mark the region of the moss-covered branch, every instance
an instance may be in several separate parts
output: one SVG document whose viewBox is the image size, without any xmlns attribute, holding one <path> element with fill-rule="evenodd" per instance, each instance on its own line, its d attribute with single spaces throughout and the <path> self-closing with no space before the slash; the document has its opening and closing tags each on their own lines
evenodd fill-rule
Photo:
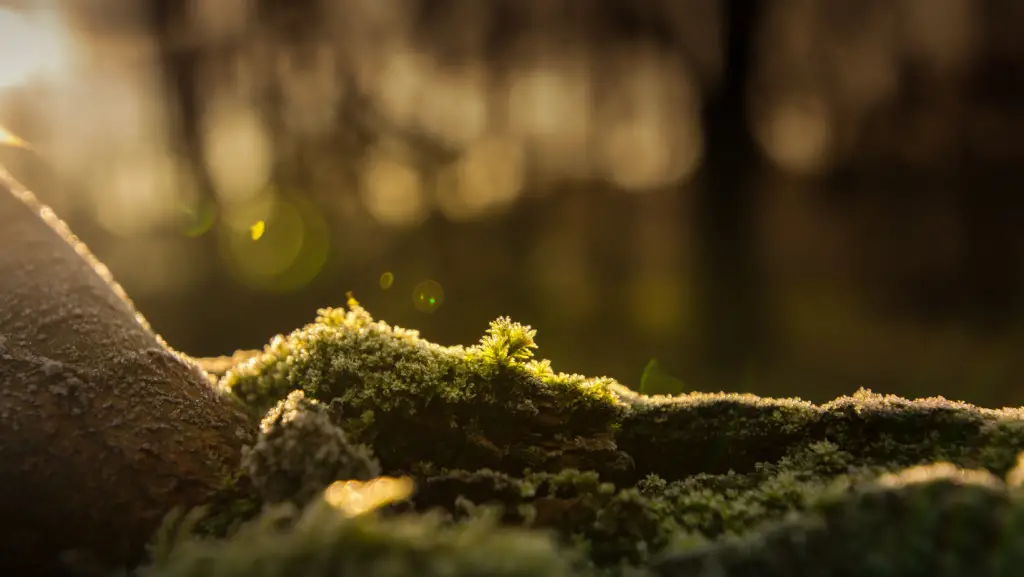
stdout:
<svg viewBox="0 0 1024 577">
<path fill-rule="evenodd" d="M 1024 412 L 1020 409 L 988 410 L 939 398 L 910 401 L 864 390 L 825 404 L 722 393 L 648 398 L 610 379 L 556 373 L 548 361 L 534 359 L 535 331 L 505 318 L 494 321 L 476 346 L 443 347 L 374 319 L 352 299 L 346 309 L 324 309 L 312 324 L 273 340 L 264 350 L 201 363 L 222 376 L 215 378 L 155 337 L 109 274 L 47 209 L 0 172 L 0 241 L 18 249 L 0 253 L 0 436 L 4 567 L 11 573 L 73 570 L 98 575 L 114 562 L 142 577 L 271 575 L 390 577 L 514 576 L 584 577 L 607 576 L 736 577 L 796 574 L 1009 577 L 1024 563 L 1023 488 Z M 144 564 L 132 568 L 147 537 L 163 516 Z"/>
<path fill-rule="evenodd" d="M 477 346 L 445 348 L 421 339 L 417 334 L 376 321 L 353 301 L 349 310 L 324 310 L 316 322 L 288 336 L 275 338 L 263 353 L 229 371 L 219 383 L 259 412 L 266 410 L 292 390 L 302 389 L 309 397 L 329 405 L 339 425 L 360 442 L 370 444 L 388 472 L 404 472 L 417 463 L 469 470 L 487 468 L 517 475 L 527 468 L 555 472 L 568 468 L 592 470 L 619 482 L 635 482 L 652 473 L 672 481 L 701 473 L 752 472 L 759 463 L 773 462 L 818 442 L 832 442 L 861 462 L 907 466 L 941 458 L 968 467 L 984 467 L 1001 476 L 1011 467 L 1024 441 L 1021 409 L 989 410 L 938 398 L 913 401 L 862 391 L 821 406 L 795 399 L 766 399 L 751 395 L 693 393 L 670 397 L 643 397 L 612 380 L 554 373 L 549 362 L 532 360 L 533 330 L 505 319 L 496 320 Z"/>
<path fill-rule="evenodd" d="M 838 547 L 869 556 L 877 545 L 882 565 L 890 555 L 871 532 L 872 523 L 917 523 L 915 507 L 867 508 L 864 496 L 901 491 L 922 504 L 949 485 L 951 507 L 976 507 L 978 491 L 1013 504 L 1017 501 L 998 479 L 1010 473 L 1024 444 L 1024 422 L 1018 409 L 987 410 L 938 398 L 913 401 L 861 391 L 823 405 L 745 395 L 694 393 L 672 397 L 644 397 L 609 379 L 554 373 L 549 362 L 533 360 L 534 331 L 503 318 L 495 321 L 477 346 L 443 347 L 374 319 L 353 300 L 347 309 L 323 310 L 315 323 L 275 340 L 261 353 L 239 361 L 218 383 L 258 414 L 269 413 L 261 439 L 247 459 L 259 456 L 260 468 L 249 468 L 250 498 L 265 503 L 286 500 L 299 507 L 353 463 L 379 462 L 383 474 L 411 476 L 417 489 L 409 499 L 375 513 L 373 523 L 406 523 L 440 512 L 453 532 L 488 511 L 505 526 L 533 530 L 553 548 L 531 559 L 547 558 L 566 575 L 623 574 L 713 575 L 723 566 L 729 575 L 753 575 L 748 568 L 776 557 L 790 564 L 801 535 L 814 533 L 818 548 Z M 941 547 L 941 535 L 905 533 L 918 547 L 907 556 L 928 564 Z M 380 552 L 381 563 L 366 575 L 412 575 L 388 564 Z M 848 539 L 859 523 L 858 511 L 871 518 L 859 540 Z M 287 438 L 296 452 L 267 452 Z M 290 490 L 266 491 L 270 478 Z M 305 417 L 282 420 L 282 411 L 306 413 Z M 277 443 L 269 443 L 268 421 L 275 424 Z M 564 567 L 552 559 L 578 558 L 584 560 Z M 310 458 L 325 451 L 338 459 Z M 449 549 L 455 565 L 462 554 Z M 909 565 L 893 557 L 894 568 Z"/>
</svg>

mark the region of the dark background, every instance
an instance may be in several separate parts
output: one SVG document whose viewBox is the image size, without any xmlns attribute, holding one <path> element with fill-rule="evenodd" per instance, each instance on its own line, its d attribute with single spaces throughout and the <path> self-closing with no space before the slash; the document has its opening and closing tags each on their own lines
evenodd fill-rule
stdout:
<svg viewBox="0 0 1024 577">
<path fill-rule="evenodd" d="M 504 314 L 539 329 L 540 354 L 562 371 L 612 376 L 633 387 L 651 358 L 695 390 L 741 391 L 822 401 L 863 387 L 910 397 L 940 395 L 988 405 L 1020 405 L 1024 396 L 1022 348 L 1024 107 L 1024 2 L 1001 0 L 84 0 L 80 2 L 0 2 L 23 17 L 0 19 L 0 124 L 33 145 L 0 148 L 0 161 L 54 207 L 107 265 L 167 342 L 191 354 L 212 356 L 252 347 L 312 320 L 318 307 L 342 305 L 349 289 L 376 316 L 444 344 L 475 343 L 491 319 Z M 254 241 L 249 226 L 262 219 L 266 232 Z M 388 290 L 379 283 L 385 271 L 395 276 Z"/>
</svg>

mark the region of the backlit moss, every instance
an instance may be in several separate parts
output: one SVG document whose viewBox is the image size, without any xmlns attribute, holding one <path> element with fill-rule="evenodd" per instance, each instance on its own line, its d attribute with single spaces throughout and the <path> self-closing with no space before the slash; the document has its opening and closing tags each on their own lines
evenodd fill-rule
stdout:
<svg viewBox="0 0 1024 577">
<path fill-rule="evenodd" d="M 970 471 L 942 463 L 907 469 L 861 485 L 847 493 L 837 494 L 819 503 L 810 514 L 768 527 L 743 539 L 727 540 L 712 546 L 692 550 L 659 562 L 658 573 L 668 576 L 765 577 L 814 574 L 843 576 L 956 577 L 967 575 L 982 577 L 1008 577 L 1019 574 L 1024 557 L 1024 504 L 1018 494 L 1010 492 L 998 478 L 985 471 Z"/>
<path fill-rule="evenodd" d="M 292 390 L 301 389 L 307 397 L 329 405 L 337 423 L 357 442 L 371 446 L 387 472 L 402 473 L 416 463 L 430 462 L 461 469 L 491 468 L 519 474 L 527 468 L 556 471 L 568 467 L 626 471 L 633 464 L 611 441 L 622 405 L 612 389 L 620 386 L 609 380 L 554 373 L 547 364 L 528 361 L 533 347 L 533 330 L 504 319 L 494 322 L 479 344 L 472 347 L 444 347 L 422 340 L 417 333 L 375 320 L 353 300 L 347 310 L 322 309 L 317 321 L 285 337 L 276 337 L 265 349 L 264 353 L 227 372 L 219 384 L 247 403 L 255 411 L 264 412 Z"/>
<path fill-rule="evenodd" d="M 584 552 L 586 562 L 571 569 L 589 574 L 620 575 L 682 566 L 651 562 L 673 550 L 679 559 L 698 560 L 704 570 L 673 575 L 715 576 L 721 552 L 732 560 L 738 538 L 763 553 L 758 562 L 788 559 L 789 544 L 812 534 L 822 549 L 860 546 L 867 558 L 875 554 L 873 535 L 849 539 L 862 509 L 868 526 L 874 523 L 867 495 L 898 490 L 883 475 L 913 475 L 903 470 L 945 462 L 956 471 L 979 469 L 1000 479 L 1014 468 L 1024 447 L 1024 412 L 1018 409 L 989 410 L 939 398 L 912 401 L 862 390 L 820 406 L 797 399 L 769 399 L 750 395 L 694 392 L 673 397 L 641 396 L 611 379 L 556 373 L 547 360 L 535 359 L 535 331 L 505 318 L 494 321 L 476 346 L 443 347 L 421 339 L 417 333 L 376 321 L 353 300 L 346 309 L 324 309 L 314 323 L 272 341 L 262 353 L 235 365 L 219 384 L 275 423 L 294 404 L 319 434 L 296 434 L 288 449 L 274 452 L 251 477 L 269 479 L 310 469 L 334 471 L 310 482 L 292 482 L 270 499 L 266 489 L 254 491 L 270 500 L 307 496 L 328 481 L 349 452 L 334 451 L 331 458 L 308 458 L 344 436 L 350 446 L 367 445 L 378 458 L 384 475 L 411 475 L 417 487 L 405 509 L 390 509 L 396 523 L 413 511 L 441 514 L 443 528 L 457 532 L 481 511 L 497 511 L 502 525 L 549 532 L 559 550 Z M 997 483 L 977 490 L 1009 492 Z M 1018 469 L 1009 474 L 1014 487 L 1022 477 Z M 956 491 L 976 489 L 952 482 Z M 894 554 L 881 546 L 882 557 Z"/>
<path fill-rule="evenodd" d="M 320 403 L 305 399 L 302 391 L 293 391 L 287 398 L 271 409 L 263 420 L 259 437 L 255 445 L 246 449 L 243 455 L 242 466 L 252 483 L 253 487 L 264 502 L 273 503 L 290 500 L 300 503 L 307 502 L 333 482 L 339 480 L 367 480 L 380 475 L 380 467 L 366 446 L 351 444 L 344 432 L 330 421 L 326 411 Z"/>
<path fill-rule="evenodd" d="M 224 541 L 181 536 L 166 544 L 155 562 L 139 569 L 138 577 L 249 577 L 253 575 L 324 577 L 568 577 L 579 574 L 576 569 L 580 564 L 571 552 L 558 548 L 548 536 L 542 533 L 499 526 L 489 519 L 474 519 L 455 525 L 448 524 L 436 515 L 409 515 L 387 518 L 371 513 L 355 516 L 346 515 L 317 499 L 300 511 L 288 506 L 271 508 Z"/>
</svg>

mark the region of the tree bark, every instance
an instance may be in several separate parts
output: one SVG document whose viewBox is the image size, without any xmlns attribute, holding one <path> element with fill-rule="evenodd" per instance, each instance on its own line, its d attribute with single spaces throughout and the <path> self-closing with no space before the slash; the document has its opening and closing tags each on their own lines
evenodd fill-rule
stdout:
<svg viewBox="0 0 1024 577">
<path fill-rule="evenodd" d="M 697 190 L 695 225 L 698 275 L 695 305 L 703 347 L 701 354 L 711 373 L 705 380 L 709 382 L 728 382 L 735 386 L 750 362 L 756 358 L 764 343 L 764 313 L 759 294 L 764 286 L 757 255 L 756 234 L 757 195 L 750 176 L 760 166 L 760 156 L 750 128 L 747 106 L 747 91 L 753 66 L 751 46 L 764 8 L 759 0 L 726 0 L 722 3 L 725 14 L 724 64 L 720 83 L 705 105 L 703 120 L 705 139 L 705 156 Z"/>
<path fill-rule="evenodd" d="M 155 335 L 107 271 L 51 212 L 0 168 L 0 324 L 0 498 L 0 558 L 6 575 L 63 574 L 60 558 L 73 552 L 109 567 L 138 561 L 149 536 L 170 508 L 200 504 L 236 469 L 242 445 L 254 427 L 239 407 L 214 390 L 204 372 L 183 355 L 174 352 Z"/>
</svg>

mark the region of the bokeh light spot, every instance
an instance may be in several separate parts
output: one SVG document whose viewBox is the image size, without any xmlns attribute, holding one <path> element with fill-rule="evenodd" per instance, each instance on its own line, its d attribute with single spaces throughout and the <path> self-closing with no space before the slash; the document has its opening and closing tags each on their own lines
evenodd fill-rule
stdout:
<svg viewBox="0 0 1024 577">
<path fill-rule="evenodd" d="M 426 216 L 427 210 L 426 201 L 420 176 L 413 166 L 389 156 L 385 151 L 379 151 L 372 154 L 364 174 L 363 186 L 361 192 L 364 204 L 373 217 L 383 224 L 395 226 L 408 226 L 417 224 Z"/>
<path fill-rule="evenodd" d="M 265 221 L 259 220 L 250 226 L 251 237 L 254 241 L 260 239 L 263 235 L 265 231 Z"/>
<path fill-rule="evenodd" d="M 244 102 L 226 101 L 212 104 L 204 122 L 203 141 L 206 161 L 218 195 L 227 203 L 241 203 L 251 199 L 263 189 L 269 180 L 274 150 L 270 135 L 258 111 Z"/>
<path fill-rule="evenodd" d="M 690 177 L 699 167 L 703 154 L 703 142 L 700 133 L 699 96 L 683 65 L 652 47 L 612 53 L 621 77 L 600 109 L 595 150 L 598 164 L 611 182 L 630 192 L 646 192 L 677 183 Z"/>
<path fill-rule="evenodd" d="M 416 285 L 413 292 L 413 300 L 415 308 L 421 312 L 432 313 L 443 304 L 444 298 L 444 290 L 438 282 L 431 280 L 425 280 Z"/>
<path fill-rule="evenodd" d="M 384 290 L 390 289 L 394 281 L 394 277 L 393 273 L 389 272 L 384 272 L 381 276 L 379 280 L 380 287 Z"/>
<path fill-rule="evenodd" d="M 518 198 L 523 184 L 526 161 L 524 149 L 520 142 L 510 138 L 488 137 L 471 144 L 460 159 L 440 175 L 437 202 L 442 213 L 451 220 L 470 220 L 505 208 Z"/>
<path fill-rule="evenodd" d="M 796 97 L 761 115 L 755 121 L 755 130 L 759 141 L 766 154 L 781 168 L 798 174 L 813 175 L 825 167 L 833 143 L 832 128 L 827 109 L 822 101 L 814 97 Z"/>
<path fill-rule="evenodd" d="M 298 199 L 270 197 L 269 203 L 256 203 L 252 206 L 245 205 L 232 209 L 237 213 L 227 217 L 228 225 L 221 228 L 221 251 L 227 267 L 238 280 L 251 288 L 276 292 L 285 292 L 299 289 L 314 279 L 326 263 L 329 246 L 329 235 L 326 223 L 315 208 Z M 264 223 L 261 242 L 253 242 L 253 230 L 229 225 L 242 219 L 248 222 L 259 221 Z M 245 212 L 259 212 L 258 219 Z"/>
<path fill-rule="evenodd" d="M 592 125 L 592 97 L 590 72 L 583 57 L 566 55 L 560 62 L 539 63 L 525 66 L 511 72 L 508 78 L 507 97 L 507 121 L 513 135 L 523 139 L 533 155 L 533 160 L 543 173 L 582 176 L 588 173 L 589 162 L 588 158 Z"/>
<path fill-rule="evenodd" d="M 478 138 L 483 132 L 487 123 L 488 103 L 484 70 L 480 65 L 473 67 L 466 67 L 462 70 L 436 71 L 428 77 L 428 84 L 417 104 L 418 122 L 427 131 L 456 146 L 462 146 Z"/>
</svg>

